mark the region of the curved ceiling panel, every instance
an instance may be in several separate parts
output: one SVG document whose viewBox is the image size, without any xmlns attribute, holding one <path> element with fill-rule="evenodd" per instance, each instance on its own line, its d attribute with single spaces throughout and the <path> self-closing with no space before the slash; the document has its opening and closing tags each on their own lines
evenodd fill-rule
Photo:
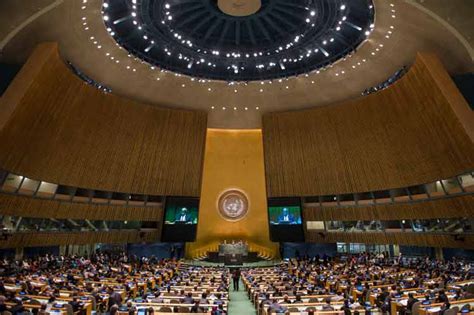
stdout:
<svg viewBox="0 0 474 315">
<path fill-rule="evenodd" d="M 429 51 L 438 55 L 451 74 L 473 71 L 473 65 L 469 47 L 453 35 L 452 29 L 417 6 L 412 5 L 413 1 L 397 0 L 373 0 L 375 8 L 375 27 L 365 42 L 353 53 L 328 67 L 302 75 L 279 79 L 245 82 L 227 82 L 219 80 L 202 80 L 161 69 L 135 57 L 117 43 L 103 25 L 103 0 L 88 0 L 66 1 L 27 23 L 1 47 L 2 53 L 0 60 L 7 63 L 23 63 L 38 43 L 46 41 L 58 41 L 62 58 L 69 61 L 90 78 L 111 88 L 113 93 L 153 105 L 177 108 L 205 110 L 209 113 L 208 126 L 214 128 L 261 128 L 261 115 L 269 112 L 301 109 L 327 105 L 358 97 L 363 91 L 384 81 L 399 69 L 412 63 L 418 51 Z M 26 4 L 19 5 L 16 0 L 1 0 L 0 5 L 0 25 L 6 30 L 16 30 Z M 470 25 L 473 21 L 468 19 L 469 8 L 464 5 L 462 15 L 449 15 L 454 25 Z M 451 12 L 460 10 L 458 5 L 465 0 L 453 0 L 438 9 L 442 11 L 446 6 Z M 457 29 L 468 39 L 467 32 L 473 28 Z"/>
<path fill-rule="evenodd" d="M 118 0 L 103 2 L 103 17 L 108 31 L 118 43 L 132 54 L 149 63 L 167 70 L 200 78 L 230 81 L 245 81 L 280 78 L 306 73 L 329 65 L 354 51 L 369 35 L 374 26 L 374 8 L 371 0 L 296 0 L 292 1 L 280 0 L 263 0 L 259 10 L 254 14 L 243 16 L 232 16 L 221 11 L 216 0 Z"/>
</svg>

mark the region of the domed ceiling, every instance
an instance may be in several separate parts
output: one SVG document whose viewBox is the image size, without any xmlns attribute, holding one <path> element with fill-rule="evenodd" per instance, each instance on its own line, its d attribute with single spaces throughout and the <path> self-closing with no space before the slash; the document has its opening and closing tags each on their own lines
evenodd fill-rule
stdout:
<svg viewBox="0 0 474 315">
<path fill-rule="evenodd" d="M 374 8 L 371 0 L 231 0 L 224 1 L 209 0 L 109 0 L 103 3 L 103 17 L 108 31 L 119 44 L 135 56 L 155 66 L 185 75 L 208 79 L 231 81 L 246 81 L 272 79 L 292 76 L 312 71 L 333 63 L 354 51 L 369 35 L 374 26 Z M 244 14 L 246 6 L 250 9 L 249 14 Z"/>
<path fill-rule="evenodd" d="M 111 93 L 152 105 L 208 112 L 208 127 L 213 128 L 241 129 L 261 127 L 261 115 L 269 112 L 295 110 L 335 104 L 342 101 L 360 97 L 362 92 L 385 81 L 404 66 L 409 67 L 419 51 L 433 52 L 439 56 L 451 74 L 474 71 L 474 52 L 472 38 L 474 7 L 471 0 L 422 0 L 373 0 L 372 16 L 366 19 L 371 3 L 359 0 L 323 0 L 319 1 L 283 0 L 154 0 L 83 0 L 37 0 L 33 1 L 1 0 L 0 5 L 0 62 L 23 64 L 37 44 L 46 41 L 58 42 L 62 58 L 73 65 L 89 78 L 111 89 Z M 195 57 L 204 51 L 220 50 L 217 60 L 246 62 L 246 58 L 223 58 L 225 49 L 232 51 L 251 51 L 253 43 L 251 36 L 257 36 L 256 42 L 262 51 L 262 59 L 264 47 L 284 47 L 279 55 L 275 50 L 268 57 L 277 58 L 298 49 L 299 45 L 319 45 L 332 54 L 336 54 L 335 47 L 356 48 L 352 53 L 321 69 L 311 70 L 317 63 L 307 63 L 311 58 L 304 58 L 294 70 L 288 65 L 284 74 L 279 64 L 274 66 L 276 74 L 264 69 L 254 77 L 288 75 L 284 78 L 243 81 L 244 72 L 236 74 L 225 67 L 209 69 L 192 65 L 190 75 L 185 75 L 189 62 L 183 62 L 173 49 L 191 49 L 183 40 L 193 40 L 193 49 L 202 44 L 200 52 L 189 50 Z M 160 67 L 152 61 L 145 60 L 144 43 L 150 42 L 151 36 L 145 34 L 144 13 L 149 18 L 167 16 L 166 11 L 173 17 L 162 25 L 161 18 L 145 25 L 154 31 L 159 25 L 160 35 L 173 42 L 167 46 L 175 60 Z M 329 34 L 312 40 L 302 37 L 287 50 L 283 44 L 292 42 L 296 37 L 296 33 L 313 32 L 306 20 L 308 15 L 314 17 L 314 25 L 327 25 Z M 135 47 L 144 57 L 136 55 L 124 45 L 135 40 L 142 45 Z M 157 6 L 157 11 L 141 11 L 145 3 Z M 357 38 L 344 34 L 362 35 L 363 42 L 357 45 Z M 248 20 L 252 20 L 252 35 L 246 29 Z M 179 31 L 180 40 L 170 33 L 170 29 Z M 314 52 L 310 56 L 322 58 L 321 50 Z M 299 75 L 290 75 L 291 71 L 310 71 Z M 122 37 L 121 27 L 132 37 Z M 303 28 L 291 27 L 290 23 L 295 24 L 299 22 Z M 337 25 L 345 15 L 340 32 Z M 169 69 L 184 65 L 183 71 Z M 225 81 L 230 73 L 235 81 Z M 217 55 L 205 54 L 204 60 Z M 273 40 L 266 40 L 265 30 Z M 268 21 L 272 21 L 280 30 L 273 27 Z M 348 23 L 362 28 L 361 32 Z M 263 26 L 257 28 L 258 19 Z M 199 74 L 198 69 L 209 72 Z M 366 37 L 367 26 L 371 33 Z M 224 33 L 226 23 L 231 23 Z M 343 38 L 348 45 L 341 44 Z M 327 44 L 321 43 L 328 38 Z M 355 40 L 352 45 L 349 38 Z"/>
</svg>

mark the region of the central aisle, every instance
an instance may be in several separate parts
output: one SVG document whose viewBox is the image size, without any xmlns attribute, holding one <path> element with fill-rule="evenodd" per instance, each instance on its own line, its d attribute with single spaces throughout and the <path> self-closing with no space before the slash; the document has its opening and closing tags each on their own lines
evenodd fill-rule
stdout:
<svg viewBox="0 0 474 315">
<path fill-rule="evenodd" d="M 229 297 L 230 299 L 228 307 L 228 315 L 256 315 L 256 311 L 253 305 L 249 299 L 246 291 L 245 290 L 243 282 L 240 279 L 239 291 L 233 291 L 232 284 L 229 291 Z"/>
</svg>

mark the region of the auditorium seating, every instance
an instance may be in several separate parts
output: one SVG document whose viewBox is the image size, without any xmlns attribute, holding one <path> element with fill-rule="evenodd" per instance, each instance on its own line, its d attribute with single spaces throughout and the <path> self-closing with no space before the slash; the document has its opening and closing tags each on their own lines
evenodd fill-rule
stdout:
<svg viewBox="0 0 474 315">
<path fill-rule="evenodd" d="M 193 307 L 210 314 L 211 310 L 219 308 L 226 310 L 228 305 L 228 287 L 229 283 L 228 270 L 223 268 L 209 268 L 190 266 L 179 261 L 169 260 L 145 259 L 129 261 L 127 256 L 98 255 L 91 258 L 65 257 L 46 256 L 36 260 L 26 260 L 19 262 L 4 260 L 0 265 L 2 272 L 5 276 L 0 283 L 0 295 L 5 295 L 7 309 L 12 310 L 19 308 L 35 313 L 71 315 L 71 305 L 76 309 L 73 313 L 88 315 L 110 311 L 119 314 L 147 314 L 153 310 L 156 315 L 170 310 L 176 313 L 190 313 Z"/>
<path fill-rule="evenodd" d="M 292 260 L 271 268 L 259 268 L 248 270 L 243 273 L 243 280 L 250 298 L 261 315 L 266 315 L 277 309 L 296 314 L 311 308 L 318 313 L 339 314 L 362 312 L 369 308 L 372 314 L 381 314 L 390 312 L 392 314 L 408 314 L 413 310 L 407 310 L 409 294 L 413 294 L 415 298 L 431 305 L 417 304 L 420 314 L 436 314 L 447 305 L 437 302 L 444 299 L 444 291 L 452 307 L 469 305 L 474 306 L 474 282 L 470 273 L 470 265 L 462 262 L 450 262 L 444 263 L 427 259 L 389 259 L 378 256 L 361 255 L 356 257 L 348 257 L 344 260 L 316 259 L 304 261 Z"/>
<path fill-rule="evenodd" d="M 228 309 L 230 300 L 229 290 L 230 270 L 222 267 L 202 267 L 175 260 L 159 260 L 153 257 L 140 259 L 122 254 L 97 254 L 90 257 L 60 256 L 46 256 L 18 261 L 4 259 L 0 264 L 0 272 L 5 276 L 0 279 L 0 303 L 15 315 L 20 309 L 37 314 L 92 315 L 108 312 L 119 315 L 175 313 L 184 314 L 197 312 L 220 315 Z M 446 314 L 474 307 L 474 280 L 470 263 L 460 260 L 442 262 L 425 258 L 391 257 L 364 253 L 357 255 L 331 258 L 327 256 L 304 259 L 291 259 L 269 267 L 244 268 L 241 275 L 246 292 L 260 315 L 268 315 L 277 313 L 296 314 L 309 311 L 318 314 L 336 315 L 361 313 L 370 310 L 371 314 Z"/>
</svg>

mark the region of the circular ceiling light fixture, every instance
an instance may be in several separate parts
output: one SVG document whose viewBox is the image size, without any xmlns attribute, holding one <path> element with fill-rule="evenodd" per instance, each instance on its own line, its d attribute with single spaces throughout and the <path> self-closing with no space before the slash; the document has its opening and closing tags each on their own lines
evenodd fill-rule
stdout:
<svg viewBox="0 0 474 315">
<path fill-rule="evenodd" d="M 218 6 L 221 11 L 226 14 L 231 16 L 235 16 L 239 17 L 252 15 L 259 11 L 262 5 L 261 0 L 218 0 Z"/>
<path fill-rule="evenodd" d="M 177 73 L 199 78 L 237 82 L 269 80 L 288 77 L 310 72 L 325 67 L 350 54 L 367 39 L 366 32 L 372 32 L 375 14 L 372 0 L 173 0 L 105 0 L 102 9 L 105 26 L 112 37 L 131 54 L 154 66 Z"/>
</svg>

